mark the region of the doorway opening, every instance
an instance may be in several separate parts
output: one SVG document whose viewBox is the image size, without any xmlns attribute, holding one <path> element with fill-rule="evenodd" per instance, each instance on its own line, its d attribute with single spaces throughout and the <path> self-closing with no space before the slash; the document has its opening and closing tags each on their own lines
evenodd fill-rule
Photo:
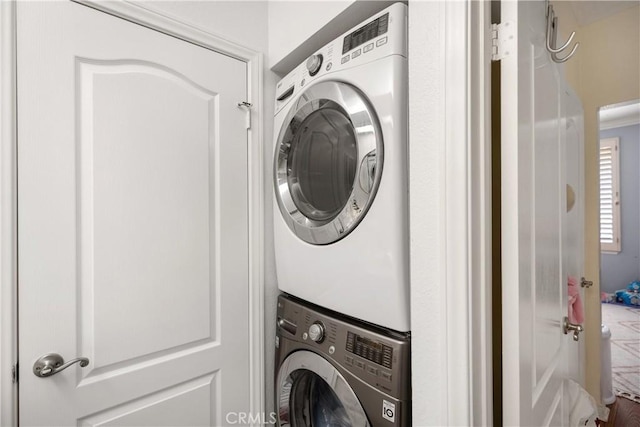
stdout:
<svg viewBox="0 0 640 427">
<path fill-rule="evenodd" d="M 600 281 L 603 336 L 610 337 L 611 367 L 603 366 L 602 398 L 605 404 L 613 403 L 617 395 L 640 403 L 640 167 L 640 100 L 600 107 L 599 112 L 600 230 Z M 603 350 L 608 353 L 608 345 Z"/>
</svg>

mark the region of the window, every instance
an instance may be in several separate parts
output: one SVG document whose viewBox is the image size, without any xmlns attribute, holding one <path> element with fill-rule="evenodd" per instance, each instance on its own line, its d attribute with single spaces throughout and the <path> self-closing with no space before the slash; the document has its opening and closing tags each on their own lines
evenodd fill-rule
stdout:
<svg viewBox="0 0 640 427">
<path fill-rule="evenodd" d="M 600 140 L 600 153 L 599 157 L 600 171 L 600 235 L 601 251 L 606 252 L 620 252 L 621 248 L 620 237 L 620 210 L 619 167 L 619 138 L 608 138 Z"/>
</svg>

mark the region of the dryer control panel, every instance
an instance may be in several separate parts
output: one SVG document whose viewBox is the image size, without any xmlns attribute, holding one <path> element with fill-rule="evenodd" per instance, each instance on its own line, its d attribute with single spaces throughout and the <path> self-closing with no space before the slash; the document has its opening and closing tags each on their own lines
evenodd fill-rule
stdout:
<svg viewBox="0 0 640 427">
<path fill-rule="evenodd" d="M 311 349 L 332 362 L 336 366 L 349 372 L 377 389 L 398 399 L 410 399 L 410 338 L 408 334 L 393 331 L 367 324 L 309 304 L 294 297 L 281 295 L 278 299 L 277 320 L 277 347 L 284 345 L 285 340 L 289 342 L 287 349 L 292 350 L 303 348 Z"/>
<path fill-rule="evenodd" d="M 372 17 L 359 26 L 353 28 L 309 56 L 307 60 L 298 66 L 277 83 L 276 89 L 275 115 L 307 86 L 317 79 L 329 74 L 361 65 L 391 55 L 400 55 L 407 58 L 407 6 L 402 3 L 395 3 Z"/>
</svg>

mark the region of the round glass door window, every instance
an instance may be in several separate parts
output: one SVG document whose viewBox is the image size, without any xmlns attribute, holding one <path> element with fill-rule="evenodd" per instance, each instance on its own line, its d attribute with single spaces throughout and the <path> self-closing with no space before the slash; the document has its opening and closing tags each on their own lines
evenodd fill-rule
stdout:
<svg viewBox="0 0 640 427">
<path fill-rule="evenodd" d="M 351 427 L 351 423 L 349 417 L 345 408 L 331 388 L 321 377 L 310 371 L 300 370 L 293 373 L 293 380 L 290 401 L 292 427 L 309 427 L 313 426 L 332 427 Z"/>
<path fill-rule="evenodd" d="M 375 195 L 381 177 L 383 149 L 380 128 L 376 117 L 367 100 L 352 86 L 337 82 L 322 82 L 308 88 L 298 99 L 285 120 L 278 139 L 275 160 L 275 180 L 276 196 L 280 210 L 289 227 L 299 238 L 313 244 L 329 244 L 341 239 L 354 229 L 366 213 Z"/>
<path fill-rule="evenodd" d="M 315 353 L 303 350 L 292 353 L 281 366 L 276 383 L 278 387 L 278 414 L 279 426 L 284 427 L 371 427 L 368 419 L 361 404 L 353 390 L 339 371 L 325 359 Z"/>
</svg>

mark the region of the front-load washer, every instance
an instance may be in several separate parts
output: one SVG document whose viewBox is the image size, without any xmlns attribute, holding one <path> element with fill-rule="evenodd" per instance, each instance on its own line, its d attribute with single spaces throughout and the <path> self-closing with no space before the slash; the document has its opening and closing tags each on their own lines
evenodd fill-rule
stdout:
<svg viewBox="0 0 640 427">
<path fill-rule="evenodd" d="M 410 341 L 409 334 L 387 331 L 372 327 L 308 304 L 290 297 L 280 296 L 278 300 L 275 366 L 275 390 L 277 425 L 281 427 L 300 427 L 323 426 L 348 427 L 385 426 L 411 426 Z"/>
<path fill-rule="evenodd" d="M 365 321 L 399 331 L 410 331 L 408 254 L 407 65 L 407 5 L 396 3 L 322 48 L 277 83 L 275 112 L 274 195 L 274 233 L 276 266 L 279 289 L 310 302 Z"/>
</svg>

